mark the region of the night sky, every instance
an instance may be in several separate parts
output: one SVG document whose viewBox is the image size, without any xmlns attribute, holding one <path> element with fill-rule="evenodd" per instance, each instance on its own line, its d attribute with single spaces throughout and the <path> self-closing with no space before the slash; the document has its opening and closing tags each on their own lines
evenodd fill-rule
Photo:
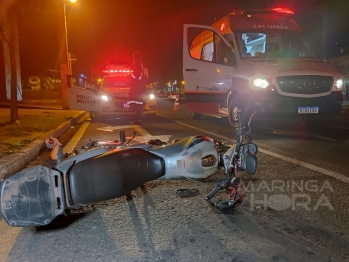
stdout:
<svg viewBox="0 0 349 262">
<path fill-rule="evenodd" d="M 242 8 L 261 7 L 280 5 L 292 7 L 296 12 L 294 19 L 308 32 L 311 40 L 318 44 L 323 34 L 324 13 L 327 14 L 327 48 L 326 53 L 328 57 L 340 55 L 340 47 L 345 51 L 341 54 L 349 54 L 349 0 L 330 0 L 338 3 L 331 12 L 324 9 L 323 4 L 327 0 L 269 0 L 144 0 L 78 0 L 78 3 L 67 3 L 67 17 L 69 50 L 78 59 L 73 66 L 73 74 L 83 73 L 89 77 L 91 73 L 95 76 L 101 71 L 104 64 L 110 61 L 131 61 L 132 53 L 136 51 L 142 51 L 149 69 L 149 76 L 151 81 L 165 82 L 176 79 L 181 81 L 182 71 L 182 32 L 184 23 L 203 24 L 207 25 L 238 7 Z M 22 15 L 19 20 L 20 51 L 22 76 L 27 77 L 31 75 L 49 76 L 59 78 L 58 27 L 57 10 L 50 9 L 43 11 Z"/>
</svg>

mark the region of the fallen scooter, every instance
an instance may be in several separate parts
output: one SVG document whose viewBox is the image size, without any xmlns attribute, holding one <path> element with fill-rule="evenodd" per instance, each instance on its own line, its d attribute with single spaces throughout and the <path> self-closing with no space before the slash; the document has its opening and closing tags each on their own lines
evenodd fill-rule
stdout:
<svg viewBox="0 0 349 262">
<path fill-rule="evenodd" d="M 240 120 L 237 132 L 237 143 L 230 145 L 226 143 L 219 143 L 206 136 L 191 136 L 170 144 L 158 143 L 159 141 L 132 145 L 126 142 L 124 138 L 120 137 L 120 141 L 113 141 L 108 143 L 90 141 L 87 150 L 62 161 L 59 146 L 54 148 L 56 158 L 46 165 L 31 167 L 23 170 L 4 180 L 0 189 L 1 203 L 1 211 L 4 218 L 9 225 L 15 227 L 21 227 L 40 226 L 49 224 L 58 216 L 68 210 L 94 204 L 126 195 L 138 187 L 147 182 L 158 179 L 181 179 L 186 178 L 199 181 L 203 181 L 217 171 L 219 167 L 224 167 L 228 174 L 233 174 L 229 171 L 232 167 L 254 174 L 257 166 L 257 159 L 255 155 L 257 151 L 257 146 L 251 142 L 250 131 L 251 116 L 248 131 L 242 126 Z M 216 189 L 206 197 L 207 201 L 224 186 Z M 247 143 L 242 143 L 247 134 Z M 237 115 L 241 119 L 241 110 Z M 230 178 L 226 183 L 232 183 Z"/>
</svg>

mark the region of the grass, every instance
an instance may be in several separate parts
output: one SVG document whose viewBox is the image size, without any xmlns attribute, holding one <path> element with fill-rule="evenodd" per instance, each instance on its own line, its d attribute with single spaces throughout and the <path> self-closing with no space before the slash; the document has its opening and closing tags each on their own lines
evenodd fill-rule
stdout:
<svg viewBox="0 0 349 262">
<path fill-rule="evenodd" d="M 4 117 L 0 117 L 1 134 L 5 134 L 4 133 L 10 136 L 21 136 L 33 132 L 47 132 L 51 130 L 59 125 L 58 123 L 63 123 L 71 118 L 71 117 L 56 115 L 51 115 L 47 114 L 45 115 L 21 115 L 15 123 L 9 124 L 10 118 L 9 116 Z"/>
<path fill-rule="evenodd" d="M 21 148 L 29 144 L 34 140 L 36 139 L 29 140 L 31 139 L 24 139 L 24 140 L 10 144 L 10 147 L 6 150 L 5 151 L 5 152 L 7 155 L 19 152 Z"/>
<path fill-rule="evenodd" d="M 9 124 L 10 116 L 8 115 L 0 115 L 0 158 L 4 156 L 12 154 L 18 152 L 22 148 L 41 136 L 56 128 L 70 119 L 76 114 L 76 111 L 63 110 L 47 111 L 42 110 L 32 111 L 32 114 L 19 114 L 19 119 L 14 123 Z"/>
</svg>

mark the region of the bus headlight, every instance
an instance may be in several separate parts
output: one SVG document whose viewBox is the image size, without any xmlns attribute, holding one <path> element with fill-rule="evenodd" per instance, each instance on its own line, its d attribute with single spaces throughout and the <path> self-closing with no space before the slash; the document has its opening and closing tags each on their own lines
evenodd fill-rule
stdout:
<svg viewBox="0 0 349 262">
<path fill-rule="evenodd" d="M 251 82 L 253 87 L 259 88 L 261 89 L 265 89 L 270 85 L 269 81 L 265 78 L 261 77 L 255 77 L 257 78 L 253 78 Z"/>
<path fill-rule="evenodd" d="M 101 100 L 104 101 L 109 101 L 113 99 L 108 95 L 104 94 L 102 95 L 101 96 Z"/>
<path fill-rule="evenodd" d="M 334 84 L 332 90 L 333 91 L 339 91 L 343 90 L 344 85 L 344 81 L 343 77 L 339 77 L 335 78 Z"/>
</svg>

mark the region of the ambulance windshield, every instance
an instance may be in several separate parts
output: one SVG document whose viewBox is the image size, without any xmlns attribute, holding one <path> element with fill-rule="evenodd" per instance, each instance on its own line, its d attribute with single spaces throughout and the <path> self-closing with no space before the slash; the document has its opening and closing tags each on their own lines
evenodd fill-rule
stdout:
<svg viewBox="0 0 349 262">
<path fill-rule="evenodd" d="M 262 30 L 253 32 L 240 31 L 236 33 L 236 36 L 240 52 L 241 59 L 277 58 L 295 58 L 316 59 L 320 59 L 313 48 L 310 47 L 303 39 L 301 32 L 282 30 Z"/>
</svg>

